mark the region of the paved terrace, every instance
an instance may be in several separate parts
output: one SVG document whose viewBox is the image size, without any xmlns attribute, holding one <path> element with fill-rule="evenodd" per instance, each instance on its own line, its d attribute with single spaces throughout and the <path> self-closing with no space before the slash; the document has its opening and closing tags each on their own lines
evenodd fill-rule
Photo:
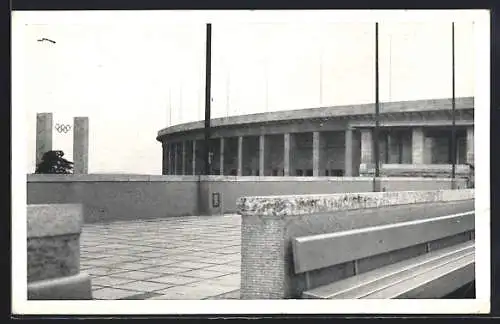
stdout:
<svg viewBox="0 0 500 324">
<path fill-rule="evenodd" d="M 115 222 L 108 224 L 85 224 L 81 237 L 81 269 L 92 276 L 93 299 L 226 299 L 239 298 L 240 274 L 240 215 L 226 215 L 224 216 L 209 216 L 180 217 L 146 221 Z"/>
</svg>

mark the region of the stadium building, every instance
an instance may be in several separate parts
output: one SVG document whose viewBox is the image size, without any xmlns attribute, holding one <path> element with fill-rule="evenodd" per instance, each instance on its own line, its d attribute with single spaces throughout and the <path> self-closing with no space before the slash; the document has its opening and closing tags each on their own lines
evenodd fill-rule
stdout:
<svg viewBox="0 0 500 324">
<path fill-rule="evenodd" d="M 210 174 L 234 176 L 304 176 L 320 177 L 329 176 L 360 176 L 374 174 L 374 150 L 375 104 L 361 104 L 356 105 L 324 107 L 225 117 L 211 120 L 210 145 Z M 407 176 L 446 177 L 451 175 L 452 163 L 452 98 L 438 99 L 380 103 L 379 154 L 380 172 L 382 176 Z M 203 155 L 204 133 L 204 121 L 176 125 L 160 130 L 156 139 L 162 143 L 163 153 L 162 173 L 166 175 L 203 175 L 204 164 Z M 456 150 L 456 176 L 467 176 L 474 159 L 474 97 L 469 97 L 456 98 L 455 118 Z"/>
</svg>

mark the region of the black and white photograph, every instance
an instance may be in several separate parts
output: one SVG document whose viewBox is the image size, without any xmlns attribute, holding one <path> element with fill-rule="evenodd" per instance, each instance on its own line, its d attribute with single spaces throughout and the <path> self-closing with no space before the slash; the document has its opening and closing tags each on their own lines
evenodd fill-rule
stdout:
<svg viewBox="0 0 500 324">
<path fill-rule="evenodd" d="M 233 312 L 328 313 L 398 312 L 483 313 L 490 310 L 489 209 L 489 12 L 484 10 L 292 11 L 142 11 L 29 11 L 12 13 L 13 154 L 13 180 L 18 191 L 13 197 L 13 307 L 22 313 L 118 313 L 137 314 Z"/>
</svg>

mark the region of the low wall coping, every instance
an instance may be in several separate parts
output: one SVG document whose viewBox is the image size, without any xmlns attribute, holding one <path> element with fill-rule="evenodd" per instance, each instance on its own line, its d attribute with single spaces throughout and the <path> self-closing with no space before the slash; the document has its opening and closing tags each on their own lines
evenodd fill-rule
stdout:
<svg viewBox="0 0 500 324">
<path fill-rule="evenodd" d="M 375 208 L 385 206 L 441 202 L 474 199 L 474 189 L 463 189 L 460 190 L 407 191 L 346 193 L 320 195 L 316 194 L 306 195 L 264 196 L 240 197 L 237 202 L 237 214 L 244 216 L 265 216 L 278 217 L 331 212 L 337 211 L 370 208 Z"/>
<path fill-rule="evenodd" d="M 81 233 L 81 230 L 83 222 L 83 209 L 81 204 L 35 204 L 27 206 L 27 238 L 56 236 L 60 235 L 77 234 Z"/>
<path fill-rule="evenodd" d="M 147 175 L 99 174 L 71 174 L 67 175 L 57 174 L 27 174 L 27 182 L 51 182 L 55 183 L 68 182 L 196 182 L 200 181 L 235 182 L 253 182 L 257 181 L 264 182 L 298 182 L 317 182 L 319 181 L 324 182 L 355 181 L 364 182 L 373 180 L 373 177 L 364 176 L 354 177 L 310 177 L 288 176 L 242 176 L 196 175 L 198 176 L 186 175 L 182 176 L 178 175 Z M 379 177 L 379 181 L 405 181 L 409 182 L 416 181 L 451 181 L 451 178 L 410 177 Z"/>
<path fill-rule="evenodd" d="M 414 170 L 422 170 L 427 171 L 442 170 L 451 171 L 452 169 L 452 165 L 450 164 L 382 164 L 380 169 L 398 169 L 407 170 L 405 169 Z M 466 164 L 457 164 L 455 165 L 457 169 L 462 169 L 469 170 L 469 166 Z"/>
<path fill-rule="evenodd" d="M 451 172 L 452 168 L 452 164 L 381 164 L 381 171 L 397 171 L 430 172 Z M 471 170 L 470 169 L 469 165 L 465 164 L 456 164 L 456 172 L 467 173 Z M 363 171 L 369 170 L 369 171 L 373 172 L 375 166 L 364 163 L 360 163 L 360 170 Z"/>
<path fill-rule="evenodd" d="M 186 182 L 198 181 L 198 176 L 151 175 L 125 174 L 27 174 L 27 182 L 177 182 L 188 181 Z"/>
</svg>

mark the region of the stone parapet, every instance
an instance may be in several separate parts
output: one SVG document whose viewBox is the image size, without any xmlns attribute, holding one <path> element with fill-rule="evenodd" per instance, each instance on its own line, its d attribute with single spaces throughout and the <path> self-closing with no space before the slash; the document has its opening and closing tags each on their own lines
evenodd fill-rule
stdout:
<svg viewBox="0 0 500 324">
<path fill-rule="evenodd" d="M 170 182 L 195 181 L 199 180 L 199 176 L 161 175 L 124 174 L 27 174 L 27 182 L 50 182 L 54 183 L 59 182 Z"/>
<path fill-rule="evenodd" d="M 238 200 L 238 213 L 242 216 L 241 239 L 241 299 L 279 299 L 298 298 L 307 284 L 324 284 L 331 280 L 338 280 L 352 275 L 356 271 L 353 263 L 346 263 L 330 268 L 321 269 L 306 278 L 304 274 L 295 274 L 293 270 L 293 261 L 291 241 L 294 237 L 335 232 L 402 221 L 414 220 L 414 217 L 438 217 L 441 209 L 445 213 L 451 202 L 460 213 L 474 208 L 474 189 L 464 190 L 444 190 L 422 191 L 343 193 L 323 195 L 301 195 L 256 197 L 243 197 Z M 393 254 L 393 258 L 400 258 L 416 253 L 421 253 L 425 245 Z M 359 264 L 366 268 L 381 260 L 362 260 Z"/>
<path fill-rule="evenodd" d="M 378 192 L 344 193 L 320 195 L 302 195 L 241 197 L 237 202 L 238 214 L 244 216 L 289 216 L 333 212 L 356 209 L 374 208 L 378 208 L 386 206 L 392 206 L 425 203 L 450 202 L 450 201 L 474 199 L 474 189 L 465 189 L 461 190 L 410 191 Z"/>
<path fill-rule="evenodd" d="M 91 288 L 90 277 L 84 273 L 80 273 L 80 237 L 83 221 L 83 207 L 78 204 L 45 204 L 43 205 L 28 205 L 27 210 L 27 262 L 28 298 L 33 299 L 91 299 Z"/>
</svg>

